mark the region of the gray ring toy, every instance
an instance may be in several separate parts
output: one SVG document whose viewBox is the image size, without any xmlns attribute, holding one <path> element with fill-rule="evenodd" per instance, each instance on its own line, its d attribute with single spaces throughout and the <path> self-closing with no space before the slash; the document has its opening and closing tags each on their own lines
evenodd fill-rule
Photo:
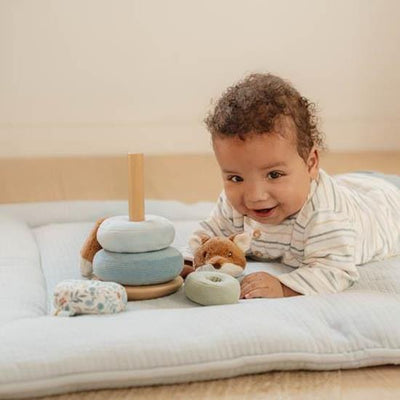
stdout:
<svg viewBox="0 0 400 400">
<path fill-rule="evenodd" d="M 233 304 L 238 302 L 240 295 L 240 283 L 233 277 L 224 273 L 212 271 L 195 271 L 187 276 L 184 286 L 184 292 L 187 297 L 194 302 L 203 305 L 214 305 Z"/>
</svg>

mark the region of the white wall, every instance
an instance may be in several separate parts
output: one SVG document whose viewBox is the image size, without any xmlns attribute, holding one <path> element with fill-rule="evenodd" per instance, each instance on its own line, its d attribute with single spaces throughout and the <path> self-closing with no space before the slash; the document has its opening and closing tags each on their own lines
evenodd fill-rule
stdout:
<svg viewBox="0 0 400 400">
<path fill-rule="evenodd" d="M 202 121 L 212 98 L 216 98 L 229 85 L 251 72 L 269 71 L 288 79 L 306 96 L 318 103 L 329 147 L 333 150 L 400 149 L 400 1 L 394 0 L 242 0 L 9 0 L 0 0 L 0 156 L 60 155 L 81 154 L 119 154 L 131 151 L 143 151 L 147 153 L 188 153 L 210 151 L 208 136 Z"/>
</svg>

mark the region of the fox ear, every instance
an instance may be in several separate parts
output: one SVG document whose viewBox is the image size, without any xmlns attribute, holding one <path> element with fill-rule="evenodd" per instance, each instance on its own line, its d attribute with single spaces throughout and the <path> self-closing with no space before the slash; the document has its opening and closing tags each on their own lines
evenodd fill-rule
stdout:
<svg viewBox="0 0 400 400">
<path fill-rule="evenodd" d="M 97 239 L 97 232 L 101 224 L 106 218 L 102 218 L 97 220 L 94 226 L 90 232 L 83 245 L 80 252 L 81 258 L 80 264 L 81 272 L 82 276 L 90 277 L 93 272 L 93 260 L 95 255 L 98 251 L 102 249 L 102 247 Z"/>
<path fill-rule="evenodd" d="M 247 253 L 245 252 L 250 248 L 251 238 L 249 234 L 245 232 L 239 234 L 233 235 L 229 238 L 236 244 L 243 253 Z"/>
<path fill-rule="evenodd" d="M 210 236 L 206 234 L 202 233 L 198 235 L 193 235 L 189 240 L 189 246 L 192 251 L 193 252 L 194 252 L 201 246 L 210 239 Z"/>
</svg>

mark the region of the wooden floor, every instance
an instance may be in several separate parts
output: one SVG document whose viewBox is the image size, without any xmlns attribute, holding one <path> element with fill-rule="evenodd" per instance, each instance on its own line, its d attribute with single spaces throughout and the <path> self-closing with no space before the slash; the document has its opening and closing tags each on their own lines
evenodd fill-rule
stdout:
<svg viewBox="0 0 400 400">
<path fill-rule="evenodd" d="M 400 400 L 400 367 L 390 366 L 382 366 L 353 370 L 314 372 L 309 371 L 275 372 L 253 375 L 248 375 L 230 379 L 151 387 L 143 387 L 126 389 L 93 391 L 68 394 L 64 395 L 44 397 L 43 400 L 167 400 L 258 400 L 368 400 Z"/>
</svg>

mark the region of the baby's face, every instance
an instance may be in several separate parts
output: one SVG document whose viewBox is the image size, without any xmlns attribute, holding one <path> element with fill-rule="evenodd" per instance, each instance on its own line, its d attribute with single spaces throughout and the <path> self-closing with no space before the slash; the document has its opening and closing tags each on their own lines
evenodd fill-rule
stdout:
<svg viewBox="0 0 400 400">
<path fill-rule="evenodd" d="M 222 173 L 226 195 L 232 206 L 239 212 L 261 223 L 277 225 L 290 216 L 298 212 L 302 207 L 307 199 L 310 188 L 311 180 L 318 176 L 318 152 L 313 148 L 306 163 L 297 152 L 295 139 L 272 133 L 270 134 L 253 135 L 243 141 L 236 137 L 232 138 L 214 138 L 213 143 L 215 153 Z"/>
</svg>

